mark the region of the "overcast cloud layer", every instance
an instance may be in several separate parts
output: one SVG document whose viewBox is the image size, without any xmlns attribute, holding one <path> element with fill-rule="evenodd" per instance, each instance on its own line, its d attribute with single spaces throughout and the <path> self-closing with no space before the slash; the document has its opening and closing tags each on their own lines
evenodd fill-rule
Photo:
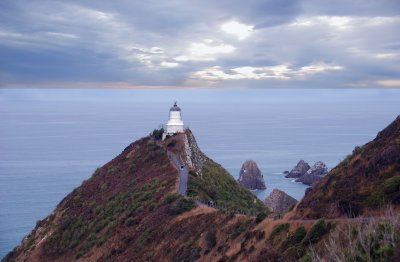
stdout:
<svg viewBox="0 0 400 262">
<path fill-rule="evenodd" d="M 274 1 L 270 0 L 180 1 L 132 1 L 128 0 L 108 1 L 71 0 L 67 1 L 41 1 L 0 0 L 0 87 L 118 87 L 123 88 L 188 87 L 332 88 L 400 87 L 400 0 L 337 0 L 333 1 L 313 0 L 302 1 L 288 0 Z"/>
</svg>

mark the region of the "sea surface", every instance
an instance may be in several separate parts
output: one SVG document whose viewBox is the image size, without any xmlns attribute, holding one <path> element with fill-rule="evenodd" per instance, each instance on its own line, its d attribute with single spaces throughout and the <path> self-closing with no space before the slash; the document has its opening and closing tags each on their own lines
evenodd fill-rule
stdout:
<svg viewBox="0 0 400 262">
<path fill-rule="evenodd" d="M 15 246 L 35 227 L 36 221 L 47 216 L 68 193 L 91 175 L 96 168 L 104 164 L 122 151 L 128 144 L 144 136 L 167 121 L 169 109 L 176 99 L 181 108 L 184 122 L 194 133 L 200 148 L 209 156 L 221 164 L 237 179 L 242 162 L 248 159 L 255 159 L 263 174 L 268 190 L 254 192 L 263 200 L 274 188 L 278 188 L 298 199 L 303 197 L 306 186 L 284 178 L 282 171 L 291 169 L 301 158 L 311 165 L 317 161 L 322 161 L 332 168 L 348 155 L 355 147 L 371 140 L 400 113 L 400 90 L 312 90 L 264 90 L 244 89 L 146 90 L 93 89 L 89 90 L 23 89 L 0 89 L 0 259 Z"/>
</svg>

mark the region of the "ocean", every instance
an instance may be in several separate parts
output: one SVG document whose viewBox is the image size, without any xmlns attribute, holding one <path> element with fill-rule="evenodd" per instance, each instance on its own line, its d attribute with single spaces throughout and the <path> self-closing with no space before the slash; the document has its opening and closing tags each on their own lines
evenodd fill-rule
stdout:
<svg viewBox="0 0 400 262">
<path fill-rule="evenodd" d="M 348 155 L 358 145 L 362 145 L 372 139 L 400 113 L 400 90 L 355 89 L 347 90 L 301 89 L 227 89 L 141 90 L 101 89 L 80 90 L 76 89 L 0 89 L 0 259 L 20 242 L 23 236 L 32 230 L 37 220 L 45 218 L 69 192 L 90 176 L 96 168 L 104 164 L 122 151 L 127 145 L 166 123 L 169 109 L 176 100 L 181 108 L 184 122 L 193 132 L 201 149 L 210 157 L 220 163 L 237 179 L 242 162 L 248 159 L 255 159 L 262 172 L 267 186 L 267 190 L 254 192 L 263 200 L 274 188 L 278 188 L 298 199 L 303 196 L 306 186 L 284 178 L 281 172 L 291 169 L 302 158 L 311 165 L 317 161 L 322 161 L 332 168 Z"/>
</svg>

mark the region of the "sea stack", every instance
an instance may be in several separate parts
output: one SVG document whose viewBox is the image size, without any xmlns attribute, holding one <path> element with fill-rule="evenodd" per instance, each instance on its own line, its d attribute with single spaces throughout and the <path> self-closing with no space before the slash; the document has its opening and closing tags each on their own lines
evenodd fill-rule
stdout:
<svg viewBox="0 0 400 262">
<path fill-rule="evenodd" d="M 268 197 L 264 201 L 267 206 L 273 211 L 281 215 L 285 213 L 289 208 L 297 203 L 297 200 L 285 193 L 285 192 L 278 189 L 273 189 L 273 190 Z"/>
<path fill-rule="evenodd" d="M 323 162 L 319 161 L 318 161 L 303 175 L 297 179 L 296 178 L 296 182 L 302 182 L 302 183 L 307 185 L 311 185 L 317 181 L 319 181 L 324 176 L 328 173 L 328 169 L 326 165 Z"/>
<path fill-rule="evenodd" d="M 246 160 L 243 164 L 240 171 L 238 182 L 242 185 L 248 189 L 253 190 L 262 189 L 266 189 L 266 188 L 263 177 L 255 161 L 251 160 Z"/>
<path fill-rule="evenodd" d="M 288 178 L 298 178 L 304 175 L 310 168 L 309 164 L 303 160 L 300 160 L 297 164 L 285 177 Z"/>
</svg>

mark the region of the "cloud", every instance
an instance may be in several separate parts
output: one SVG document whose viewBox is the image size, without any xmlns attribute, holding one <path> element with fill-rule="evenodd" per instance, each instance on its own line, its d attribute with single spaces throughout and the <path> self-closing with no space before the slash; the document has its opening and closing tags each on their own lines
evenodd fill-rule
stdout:
<svg viewBox="0 0 400 262">
<path fill-rule="evenodd" d="M 231 80 L 238 80 L 249 79 L 254 80 L 273 79 L 277 79 L 288 80 L 297 78 L 298 79 L 306 79 L 308 76 L 326 71 L 342 70 L 343 67 L 336 65 L 330 65 L 321 63 L 317 63 L 295 69 L 285 64 L 280 65 L 264 67 L 243 67 L 233 68 L 229 70 L 224 71 L 221 67 L 217 66 L 198 71 L 192 74 L 192 78 L 200 80 L 210 81 Z"/>
<path fill-rule="evenodd" d="M 234 46 L 207 39 L 202 42 L 195 43 L 191 43 L 187 55 L 177 57 L 177 61 L 181 60 L 182 61 L 187 60 L 187 61 L 191 60 L 206 61 L 215 61 L 218 55 L 227 54 L 234 52 L 236 48 Z"/>
<path fill-rule="evenodd" d="M 160 64 L 161 67 L 169 68 L 173 68 L 178 66 L 181 64 L 174 62 L 172 62 L 162 61 Z"/>
<path fill-rule="evenodd" d="M 235 36 L 240 40 L 242 40 L 250 36 L 250 35 L 254 28 L 254 26 L 251 26 L 240 23 L 236 21 L 229 21 L 231 22 L 227 22 L 221 25 L 221 30 L 228 34 L 231 34 Z"/>
<path fill-rule="evenodd" d="M 55 1 L 51 0 L 23 1 L 2 0 L 0 4 L 0 55 L 2 59 L 0 83 L 2 87 L 23 83 L 38 86 L 48 83 L 56 87 L 75 82 L 80 86 L 86 86 L 79 83 L 122 83 L 126 86 L 142 87 L 171 86 L 183 87 L 188 85 L 200 87 L 206 84 L 217 87 L 223 86 L 264 87 L 283 85 L 293 87 L 388 87 L 397 88 L 396 79 L 400 79 L 400 36 L 397 32 L 400 25 L 400 2 L 387 0 L 377 1 L 368 0 L 352 1 L 340 0 L 327 4 L 316 0 L 250 0 L 245 2 L 237 0 L 206 1 L 194 0 L 189 3 L 183 0 L 169 1 Z"/>
<path fill-rule="evenodd" d="M 395 87 L 400 88 L 400 79 L 386 79 L 382 80 L 378 80 L 375 82 L 379 85 L 386 87 Z"/>
</svg>

